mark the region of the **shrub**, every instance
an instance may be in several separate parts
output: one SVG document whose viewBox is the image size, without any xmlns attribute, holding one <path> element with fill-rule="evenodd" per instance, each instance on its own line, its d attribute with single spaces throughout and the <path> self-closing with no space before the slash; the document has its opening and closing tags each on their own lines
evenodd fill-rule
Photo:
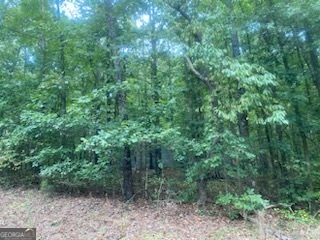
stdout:
<svg viewBox="0 0 320 240">
<path fill-rule="evenodd" d="M 245 193 L 239 196 L 234 194 L 228 193 L 224 195 L 220 195 L 216 203 L 219 205 L 223 206 L 227 206 L 228 216 L 233 219 L 234 219 L 240 216 L 240 215 L 244 217 L 248 215 L 248 214 L 252 214 L 254 211 L 259 210 L 266 208 L 269 204 L 269 201 L 262 198 L 262 196 L 254 193 L 254 189 L 249 188 Z"/>
</svg>

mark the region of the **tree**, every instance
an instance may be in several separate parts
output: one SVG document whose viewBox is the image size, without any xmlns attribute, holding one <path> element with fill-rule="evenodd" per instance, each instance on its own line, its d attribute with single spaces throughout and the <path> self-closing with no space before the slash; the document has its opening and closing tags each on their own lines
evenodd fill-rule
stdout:
<svg viewBox="0 0 320 240">
<path fill-rule="evenodd" d="M 320 93 L 318 39 L 319 1 L 308 3 L 296 0 L 289 5 L 284 1 L 241 1 L 219 0 L 212 1 L 174 0 L 116 1 L 112 0 L 82 1 L 77 4 L 79 13 L 75 18 L 67 18 L 63 1 L 23 1 L 0 2 L 1 57 L 0 89 L 0 146 L 2 153 L 0 165 L 4 182 L 8 179 L 30 183 L 39 182 L 42 188 L 48 185 L 67 191 L 112 191 L 115 195 L 121 191 L 125 201 L 132 199 L 139 190 L 133 187 L 144 181 L 145 196 L 148 196 L 149 168 L 154 168 L 164 182 L 166 170 L 185 173 L 184 178 L 175 178 L 174 182 L 181 185 L 186 179 L 191 186 L 197 185 L 199 204 L 205 204 L 208 198 L 214 199 L 217 193 L 208 193 L 206 187 L 209 182 L 219 178 L 225 179 L 226 189 L 236 188 L 239 196 L 249 187 L 275 201 L 288 201 L 307 206 L 314 212 L 318 195 L 319 116 L 318 105 Z M 174 153 L 175 167 L 166 164 L 166 160 L 162 154 L 164 150 Z M 191 187 L 186 192 L 194 191 Z"/>
</svg>

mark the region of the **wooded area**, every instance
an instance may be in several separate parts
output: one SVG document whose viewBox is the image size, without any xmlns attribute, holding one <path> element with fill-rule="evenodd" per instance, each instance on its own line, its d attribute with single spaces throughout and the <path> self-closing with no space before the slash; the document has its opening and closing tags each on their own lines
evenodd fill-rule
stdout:
<svg viewBox="0 0 320 240">
<path fill-rule="evenodd" d="M 162 197 L 183 201 L 216 202 L 229 205 L 237 197 L 245 203 L 247 195 L 259 204 L 252 209 L 267 203 L 284 203 L 304 209 L 314 214 L 318 211 L 320 198 L 320 68 L 319 58 L 320 40 L 320 1 L 284 0 L 83 0 L 76 1 L 51 0 L 0 0 L 0 134 L 0 184 L 5 186 L 38 184 L 42 189 L 115 194 L 129 201 L 136 197 Z"/>
</svg>

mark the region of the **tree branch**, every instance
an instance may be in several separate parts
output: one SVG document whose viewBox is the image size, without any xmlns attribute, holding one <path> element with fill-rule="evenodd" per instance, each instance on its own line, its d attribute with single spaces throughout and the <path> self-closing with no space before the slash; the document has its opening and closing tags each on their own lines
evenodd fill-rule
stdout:
<svg viewBox="0 0 320 240">
<path fill-rule="evenodd" d="M 294 204 L 279 203 L 274 205 L 270 205 L 264 208 L 267 209 L 268 209 L 280 207 L 284 207 L 289 209 L 291 213 L 295 213 L 294 212 L 292 208 L 292 205 Z"/>
<path fill-rule="evenodd" d="M 214 88 L 212 84 L 208 78 L 206 77 L 205 77 L 198 72 L 193 65 L 192 61 L 191 60 L 188 56 L 185 56 L 186 59 L 188 63 L 189 67 L 194 74 L 198 77 L 201 82 L 202 82 L 209 88 L 210 92 L 213 92 Z"/>
<path fill-rule="evenodd" d="M 168 5 L 179 13 L 180 13 L 180 15 L 186 19 L 189 23 L 190 24 L 192 22 L 191 19 L 187 13 L 181 9 L 181 5 L 173 5 L 169 3 L 167 3 Z"/>
<path fill-rule="evenodd" d="M 190 17 L 181 7 L 182 4 L 179 5 L 179 4 L 174 5 L 171 3 L 167 1 L 166 2 L 170 7 L 176 11 L 185 19 L 186 19 L 189 24 L 193 23 L 192 22 L 192 19 Z M 195 32 L 194 34 L 193 32 L 194 37 L 196 41 L 196 42 L 200 43 L 202 42 L 202 38 L 200 33 L 199 32 Z"/>
</svg>

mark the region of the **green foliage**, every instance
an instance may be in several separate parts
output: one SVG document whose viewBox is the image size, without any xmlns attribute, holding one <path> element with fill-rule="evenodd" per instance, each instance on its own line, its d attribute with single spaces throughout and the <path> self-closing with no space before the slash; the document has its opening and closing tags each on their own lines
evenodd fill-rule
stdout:
<svg viewBox="0 0 320 240">
<path fill-rule="evenodd" d="M 303 223 L 317 223 L 317 221 L 308 211 L 301 209 L 303 210 L 296 210 L 292 212 L 292 211 L 285 209 L 280 209 L 276 208 L 275 211 L 281 215 L 281 217 L 287 220 L 292 220 L 297 221 Z"/>
<path fill-rule="evenodd" d="M 46 194 L 52 194 L 56 191 L 58 187 L 51 183 L 50 183 L 48 179 L 45 179 L 41 181 L 40 186 L 40 191 Z"/>
<path fill-rule="evenodd" d="M 110 192 L 114 189 L 112 186 L 108 186 L 109 184 L 116 185 L 119 178 L 119 172 L 117 172 L 117 169 L 112 169 L 107 163 L 101 162 L 94 164 L 88 161 L 79 161 L 75 162 L 67 161 L 63 161 L 65 162 L 58 163 L 51 166 L 45 167 L 40 172 L 40 176 L 42 180 L 41 185 L 42 187 L 42 182 L 50 182 L 49 186 L 56 190 L 60 191 L 64 190 L 68 191 L 101 192 Z"/>
<path fill-rule="evenodd" d="M 220 195 L 217 200 L 216 203 L 220 205 L 229 207 L 229 209 L 228 213 L 231 218 L 235 218 L 235 217 L 239 216 L 240 213 L 244 214 L 248 214 L 252 213 L 257 210 L 260 210 L 265 208 L 269 205 L 269 201 L 262 198 L 263 197 L 259 194 L 255 194 L 253 189 L 247 189 L 247 191 L 241 195 L 240 196 L 229 193 L 228 193 L 224 195 Z"/>
<path fill-rule="evenodd" d="M 247 186 L 247 179 L 266 179 L 274 189 L 276 200 L 295 203 L 302 207 L 315 210 L 319 201 L 319 115 L 320 77 L 319 60 L 319 1 L 305 2 L 295 0 L 288 6 L 287 1 L 203 1 L 134 1 L 78 2 L 82 15 L 70 20 L 57 5 L 63 1 L 22 1 L 2 1 L 0 9 L 0 152 L 1 184 L 41 183 L 41 189 L 120 189 L 124 151 L 130 149 L 132 163 L 141 161 L 139 167 L 146 169 L 152 160 L 162 170 L 166 169 L 166 159 L 155 159 L 155 149 L 169 151 L 174 155 L 173 164 L 183 169 L 184 177 L 171 181 L 172 186 L 180 186 L 185 190 L 174 189 L 174 193 L 184 201 L 194 200 L 196 195 L 196 182 L 200 180 L 209 181 L 221 177 L 231 182 L 237 181 L 244 190 Z M 254 211 L 264 200 L 249 190 L 242 196 L 230 195 L 223 199 L 236 211 Z M 103 4 L 112 4 L 107 12 Z"/>
<path fill-rule="evenodd" d="M 182 181 L 178 187 L 176 197 L 175 195 L 174 201 L 175 201 L 179 203 L 195 202 L 197 199 L 197 188 L 196 183 L 191 183 L 191 184 L 185 181 Z"/>
<path fill-rule="evenodd" d="M 320 192 L 308 189 L 307 190 L 304 186 L 308 184 L 307 180 L 302 177 L 298 180 L 292 180 L 292 182 L 287 186 L 283 188 L 279 189 L 279 191 L 283 200 L 284 201 L 292 204 L 293 203 L 301 207 L 305 207 L 305 210 L 309 211 L 309 213 L 311 213 L 315 211 L 313 204 L 316 205 L 319 203 L 320 199 Z"/>
</svg>

